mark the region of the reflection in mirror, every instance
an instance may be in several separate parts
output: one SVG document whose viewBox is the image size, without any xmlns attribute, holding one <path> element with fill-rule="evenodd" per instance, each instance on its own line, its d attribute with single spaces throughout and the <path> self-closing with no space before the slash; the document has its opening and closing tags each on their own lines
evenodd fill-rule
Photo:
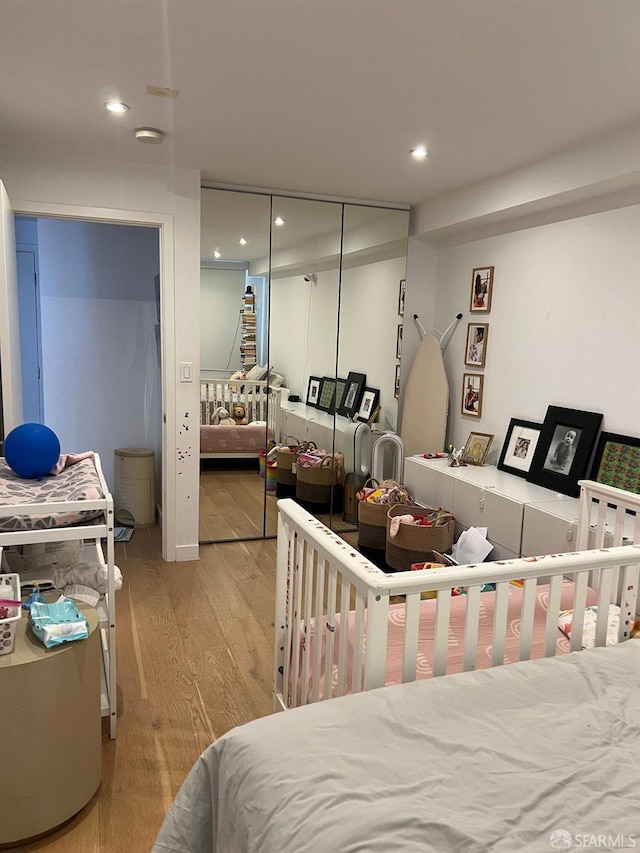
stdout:
<svg viewBox="0 0 640 853">
<path fill-rule="evenodd" d="M 273 196 L 271 251 L 271 298 L 269 348 L 271 370 L 277 375 L 283 375 L 288 389 L 287 399 L 282 398 L 279 416 L 280 439 L 288 447 L 308 447 L 309 453 L 301 454 L 296 462 L 295 478 L 287 470 L 293 459 L 285 452 L 279 454 L 277 494 L 294 497 L 327 524 L 334 518 L 342 516 L 342 461 L 334 442 L 334 400 L 338 322 L 342 205 L 337 203 Z M 307 465 L 315 448 L 333 458 L 326 467 Z M 318 377 L 317 396 L 310 400 L 308 395 L 310 377 Z M 276 534 L 276 520 L 267 517 L 267 534 Z"/>
<path fill-rule="evenodd" d="M 201 347 L 201 479 L 200 542 L 219 541 L 277 535 L 277 498 L 292 496 L 332 528 L 341 532 L 357 529 L 356 493 L 371 469 L 371 446 L 376 435 L 397 430 L 397 381 L 402 340 L 403 304 L 400 295 L 405 276 L 408 223 L 408 211 L 203 188 L 202 194 Z M 329 461 L 323 471 L 287 448 L 324 451 Z M 243 403 L 248 424 L 211 423 L 230 413 L 234 403 Z M 393 471 L 394 459 L 381 458 L 384 476 Z M 271 466 L 269 453 L 274 443 L 283 449 L 272 452 L 276 467 Z"/>
<path fill-rule="evenodd" d="M 199 538 L 203 542 L 263 537 L 264 531 L 266 477 L 259 477 L 260 452 L 266 453 L 268 438 L 275 439 L 275 429 L 267 423 L 268 269 L 260 275 L 252 275 L 251 264 L 269 254 L 270 197 L 265 195 L 203 189 L 201 199 L 201 372 L 200 452 L 201 460 Z"/>
</svg>

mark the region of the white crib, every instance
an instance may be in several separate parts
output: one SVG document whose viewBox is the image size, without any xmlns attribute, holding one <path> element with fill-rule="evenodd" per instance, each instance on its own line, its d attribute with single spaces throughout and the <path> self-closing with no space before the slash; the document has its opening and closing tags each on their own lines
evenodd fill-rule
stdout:
<svg viewBox="0 0 640 853">
<path fill-rule="evenodd" d="M 389 683 L 392 624 L 402 625 L 397 679 L 406 683 L 425 676 L 424 658 L 431 676 L 447 675 L 448 647 L 451 643 L 452 610 L 459 606 L 450 591 L 466 586 L 463 616 L 455 640 L 459 646 L 461 671 L 475 669 L 480 656 L 478 643 L 481 614 L 491 601 L 490 641 L 482 665 L 495 666 L 508 662 L 578 650 L 582 647 L 584 618 L 587 607 L 597 606 L 595 646 L 606 645 L 610 603 L 621 606 L 616 639 L 626 641 L 637 612 L 640 554 L 640 532 L 640 496 L 589 481 L 581 481 L 577 552 L 387 575 L 292 500 L 280 500 L 277 557 L 274 672 L 274 707 L 288 708 L 351 692 L 369 690 Z M 558 619 L 568 600 L 574 615 L 570 641 L 559 636 Z M 430 648 L 424 650 L 424 618 L 430 622 Z M 507 638 L 515 633 L 517 650 L 506 654 Z M 496 583 L 495 593 L 480 592 L 484 583 Z M 421 600 L 424 591 L 436 591 L 436 600 Z M 517 588 L 509 582 L 523 581 Z"/>
</svg>

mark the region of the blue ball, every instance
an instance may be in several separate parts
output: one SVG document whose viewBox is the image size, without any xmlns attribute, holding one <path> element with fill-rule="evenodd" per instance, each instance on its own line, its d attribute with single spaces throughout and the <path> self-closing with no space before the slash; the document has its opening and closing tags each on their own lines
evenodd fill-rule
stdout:
<svg viewBox="0 0 640 853">
<path fill-rule="evenodd" d="M 4 445 L 4 450 L 6 462 L 13 471 L 23 478 L 41 480 L 56 464 L 60 455 L 60 443 L 55 433 L 49 428 L 41 424 L 33 423 L 27 423 L 13 429 L 6 437 Z"/>
</svg>

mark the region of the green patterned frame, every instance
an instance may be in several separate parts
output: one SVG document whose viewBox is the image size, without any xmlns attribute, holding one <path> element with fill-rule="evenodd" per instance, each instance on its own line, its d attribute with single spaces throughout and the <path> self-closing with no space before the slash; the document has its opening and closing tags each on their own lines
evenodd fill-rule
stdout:
<svg viewBox="0 0 640 853">
<path fill-rule="evenodd" d="M 590 479 L 633 493 L 640 494 L 640 438 L 618 434 L 602 432 L 597 445 L 591 470 Z"/>
</svg>

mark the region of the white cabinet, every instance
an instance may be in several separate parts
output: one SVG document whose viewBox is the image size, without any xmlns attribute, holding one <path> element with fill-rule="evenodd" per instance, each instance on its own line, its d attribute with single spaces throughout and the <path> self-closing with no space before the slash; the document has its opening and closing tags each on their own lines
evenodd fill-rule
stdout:
<svg viewBox="0 0 640 853">
<path fill-rule="evenodd" d="M 287 400 L 282 403 L 280 440 L 284 441 L 289 437 L 302 441 L 313 441 L 319 447 L 331 452 L 333 445 L 334 423 L 334 416 L 303 403 L 294 403 Z M 341 416 L 335 416 L 335 451 L 343 452 L 344 444 L 344 432 L 348 423 L 348 419 Z"/>
<path fill-rule="evenodd" d="M 459 532 L 471 526 L 487 528 L 489 540 L 494 544 L 493 560 L 518 556 L 531 556 L 572 550 L 575 537 L 578 509 L 578 500 L 561 495 L 491 466 L 449 467 L 447 460 L 427 460 L 419 456 L 405 459 L 405 484 L 419 503 L 448 508 L 454 514 Z"/>
</svg>

